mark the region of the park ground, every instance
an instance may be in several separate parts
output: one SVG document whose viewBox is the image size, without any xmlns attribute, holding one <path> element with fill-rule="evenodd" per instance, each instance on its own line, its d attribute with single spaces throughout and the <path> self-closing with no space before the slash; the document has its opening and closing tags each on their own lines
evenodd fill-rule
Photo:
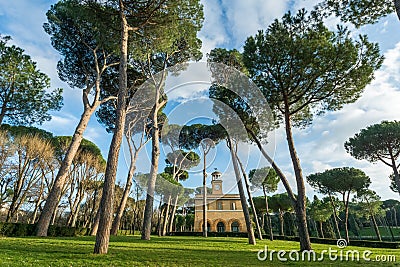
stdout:
<svg viewBox="0 0 400 267">
<path fill-rule="evenodd" d="M 268 240 L 258 241 L 256 246 L 248 245 L 245 238 L 210 237 L 206 239 L 202 237 L 152 237 L 150 241 L 143 241 L 137 236 L 120 236 L 111 238 L 109 251 L 108 255 L 96 255 L 92 253 L 94 244 L 94 237 L 83 237 L 59 238 L 40 238 L 32 237 L 18 238 L 4 237 L 0 238 L 0 266 L 197 266 L 222 266 L 226 267 L 233 266 L 361 266 L 400 266 L 400 249 L 380 249 L 349 246 L 343 250 L 343 256 L 346 250 L 359 250 L 361 256 L 365 250 L 369 250 L 373 253 L 368 257 L 372 260 L 368 262 L 361 259 L 357 261 L 331 261 L 326 256 L 323 262 L 313 262 L 295 261 L 279 262 L 275 253 L 273 262 L 269 261 L 258 261 L 257 254 L 259 250 L 264 250 L 266 245 L 269 250 L 298 250 L 299 246 L 297 242 L 276 240 L 272 242 Z M 339 249 L 334 245 L 313 244 L 313 248 L 319 257 L 322 250 Z M 376 262 L 376 255 L 392 255 L 396 256 L 396 262 Z"/>
</svg>

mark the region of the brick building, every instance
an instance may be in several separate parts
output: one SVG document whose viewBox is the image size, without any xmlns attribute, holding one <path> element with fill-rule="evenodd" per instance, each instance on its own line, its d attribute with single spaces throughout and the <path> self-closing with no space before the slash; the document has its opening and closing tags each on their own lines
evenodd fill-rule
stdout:
<svg viewBox="0 0 400 267">
<path fill-rule="evenodd" d="M 221 173 L 217 171 L 212 173 L 212 193 L 207 195 L 207 223 L 208 231 L 213 232 L 246 232 L 246 226 L 239 194 L 224 194 L 222 186 Z M 201 232 L 203 224 L 203 201 L 202 194 L 195 194 L 195 210 L 194 231 Z"/>
</svg>

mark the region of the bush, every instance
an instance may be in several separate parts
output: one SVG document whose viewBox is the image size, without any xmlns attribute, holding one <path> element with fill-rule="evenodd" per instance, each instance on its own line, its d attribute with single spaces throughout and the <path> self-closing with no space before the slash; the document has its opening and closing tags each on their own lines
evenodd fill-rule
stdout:
<svg viewBox="0 0 400 267">
<path fill-rule="evenodd" d="M 12 223 L 0 222 L 0 236 L 16 237 L 33 236 L 35 235 L 36 228 L 36 224 Z M 48 229 L 48 236 L 53 237 L 69 237 L 86 235 L 90 234 L 90 229 L 81 227 L 70 227 L 50 225 Z"/>
</svg>

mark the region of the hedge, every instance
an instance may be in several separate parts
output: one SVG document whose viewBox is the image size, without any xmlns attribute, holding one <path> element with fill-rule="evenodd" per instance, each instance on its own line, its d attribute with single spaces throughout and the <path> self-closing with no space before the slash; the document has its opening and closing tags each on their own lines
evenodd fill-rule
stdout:
<svg viewBox="0 0 400 267">
<path fill-rule="evenodd" d="M 400 248 L 400 242 L 385 242 L 366 240 L 350 240 L 349 245 L 354 246 L 368 247 L 379 248 L 388 248 L 395 249 Z M 247 233 L 243 233 L 223 232 L 224 233 L 216 232 L 208 232 L 208 237 L 248 237 Z M 311 237 L 310 240 L 313 243 L 336 245 L 338 240 L 334 239 L 322 238 L 317 238 Z M 202 236 L 202 232 L 172 232 L 167 235 L 174 236 Z M 274 235 L 274 239 L 279 240 L 295 241 L 299 242 L 299 237 L 295 236 L 286 236 Z M 269 235 L 263 235 L 263 239 L 269 239 Z"/>
<path fill-rule="evenodd" d="M 35 236 L 36 224 L 12 223 L 0 222 L 0 236 L 13 237 Z M 90 234 L 90 229 L 81 227 L 70 227 L 50 225 L 48 231 L 48 236 L 55 237 L 69 237 L 86 235 Z"/>
</svg>

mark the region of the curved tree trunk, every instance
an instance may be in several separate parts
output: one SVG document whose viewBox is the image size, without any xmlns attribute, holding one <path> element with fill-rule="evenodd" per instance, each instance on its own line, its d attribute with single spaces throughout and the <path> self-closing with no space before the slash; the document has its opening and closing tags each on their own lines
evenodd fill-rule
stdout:
<svg viewBox="0 0 400 267">
<path fill-rule="evenodd" d="M 399 19 L 400 19 L 400 0 L 394 0 L 395 7 L 396 11 L 397 14 Z"/>
<path fill-rule="evenodd" d="M 163 219 L 162 230 L 162 236 L 165 236 L 167 231 L 168 218 L 171 204 L 171 194 L 170 196 L 169 194 L 168 199 L 166 203 L 165 211 Z"/>
<path fill-rule="evenodd" d="M 47 236 L 47 231 L 51 221 L 53 214 L 56 210 L 68 175 L 69 169 L 78 150 L 80 145 L 83 138 L 83 134 L 86 129 L 91 116 L 96 109 L 89 106 L 85 106 L 84 111 L 78 124 L 76 128 L 69 147 L 64 157 L 56 177 L 53 184 L 52 188 L 48 196 L 38 221 L 36 232 L 36 236 Z M 83 94 L 83 98 L 85 98 L 87 94 L 84 90 Z"/>
<path fill-rule="evenodd" d="M 91 235 L 94 236 L 97 234 L 100 218 L 100 214 L 98 210 L 96 213 L 96 214 L 93 225 L 91 231 Z"/>
<path fill-rule="evenodd" d="M 287 141 L 294 171 L 296 179 L 297 191 L 297 200 L 295 206 L 296 215 L 298 230 L 299 231 L 300 249 L 301 251 L 310 250 L 312 249 L 307 225 L 306 208 L 306 196 L 304 180 L 301 167 L 299 158 L 298 158 L 293 139 L 291 122 L 289 106 L 287 97 L 284 95 L 285 109 L 284 115 L 285 119 L 285 128 Z"/>
<path fill-rule="evenodd" d="M 178 197 L 180 196 L 176 195 L 173 208 L 171 214 L 170 218 L 169 219 L 169 232 L 172 232 L 173 230 L 174 221 L 177 208 Z"/>
<path fill-rule="evenodd" d="M 235 154 L 236 147 L 233 147 L 233 143 L 229 136 L 227 140 L 227 141 L 230 151 L 233 164 L 237 183 L 238 188 L 240 196 L 241 202 L 242 207 L 245 219 L 247 232 L 248 234 L 248 238 L 249 244 L 256 245 L 256 242 L 250 218 L 250 216 L 248 208 L 244 191 L 240 173 L 236 157 L 236 152 Z"/>
<path fill-rule="evenodd" d="M 272 226 L 271 217 L 269 213 L 269 209 L 268 200 L 265 187 L 263 184 L 263 190 L 265 202 L 266 211 L 267 219 L 267 225 L 269 233 L 270 239 L 272 241 L 274 240 L 273 235 Z"/>
<path fill-rule="evenodd" d="M 371 215 L 370 218 L 372 222 L 374 229 L 375 232 L 378 240 L 381 241 L 382 241 L 382 240 L 378 226 L 374 215 Z"/>
<path fill-rule="evenodd" d="M 235 153 L 236 154 L 236 158 L 238 162 L 242 173 L 244 178 L 245 184 L 251 207 L 256 225 L 257 235 L 258 233 L 258 237 L 261 241 L 263 239 L 262 236 L 261 228 L 259 222 L 259 221 L 255 207 L 251 192 L 248 178 L 242 163 L 239 158 L 237 154 Z"/>
<path fill-rule="evenodd" d="M 131 163 L 130 168 L 126 179 L 126 183 L 123 194 L 122 196 L 113 221 L 111 231 L 111 235 L 117 235 L 121 219 L 126 206 L 132 185 L 132 180 L 136 167 L 135 160 Z M 136 152 L 135 155 L 137 155 Z"/>
</svg>

